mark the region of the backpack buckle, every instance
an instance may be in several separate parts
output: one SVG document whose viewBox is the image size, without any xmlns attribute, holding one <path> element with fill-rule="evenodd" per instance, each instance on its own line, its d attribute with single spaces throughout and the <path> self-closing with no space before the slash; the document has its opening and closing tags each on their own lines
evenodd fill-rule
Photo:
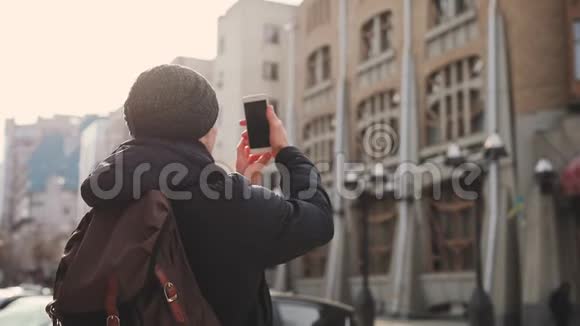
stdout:
<svg viewBox="0 0 580 326">
<path fill-rule="evenodd" d="M 170 282 L 166 282 L 164 285 L 164 294 L 167 301 L 169 303 L 175 302 L 178 298 L 177 290 L 175 288 L 174 284 Z"/>
<path fill-rule="evenodd" d="M 107 318 L 106 322 L 106 326 L 120 326 L 120 318 L 116 315 L 109 315 Z"/>
</svg>

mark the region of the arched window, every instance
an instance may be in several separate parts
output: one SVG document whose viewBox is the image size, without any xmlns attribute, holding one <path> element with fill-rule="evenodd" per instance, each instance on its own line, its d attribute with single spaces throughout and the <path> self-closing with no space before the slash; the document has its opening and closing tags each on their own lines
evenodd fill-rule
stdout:
<svg viewBox="0 0 580 326">
<path fill-rule="evenodd" d="M 307 75 L 306 85 L 308 89 L 315 86 L 322 82 L 329 80 L 331 76 L 331 59 L 330 46 L 326 45 L 317 49 L 310 54 L 307 60 Z"/>
<path fill-rule="evenodd" d="M 482 132 L 484 127 L 484 104 L 482 96 L 482 85 L 483 81 L 481 74 L 483 67 L 483 62 L 477 57 L 470 57 L 452 63 L 432 73 L 427 80 L 427 97 L 426 126 L 426 145 L 433 145 L 455 140 L 463 137 Z"/>
<path fill-rule="evenodd" d="M 305 124 L 302 135 L 305 154 L 314 162 L 319 165 L 323 163 L 331 163 L 333 154 L 334 142 L 334 114 L 328 114 L 317 117 Z M 328 247 L 326 246 L 314 250 L 303 256 L 303 276 L 309 278 L 319 278 L 324 276 L 325 269 L 328 252 Z M 328 190 L 332 185 L 332 174 L 330 169 L 321 169 L 321 177 L 324 185 Z"/>
<path fill-rule="evenodd" d="M 398 214 L 396 202 L 392 200 L 382 200 L 376 202 L 370 207 L 369 216 L 369 245 L 370 249 L 369 270 L 372 275 L 384 275 L 389 273 L 392 259 L 397 217 Z"/>
<path fill-rule="evenodd" d="M 360 102 L 357 109 L 357 143 L 364 145 L 357 148 L 357 156 L 367 162 L 373 162 L 380 161 L 388 156 L 396 155 L 398 146 L 399 119 L 400 115 L 399 105 L 400 103 L 399 94 L 394 90 L 387 90 L 373 95 Z M 380 143 L 368 144 L 373 141 L 372 137 Z M 373 136 L 367 133 L 375 133 Z"/>
<path fill-rule="evenodd" d="M 436 26 L 450 21 L 468 11 L 474 8 L 474 0 L 432 0 L 432 25 Z"/>
<path fill-rule="evenodd" d="M 391 18 L 391 13 L 389 10 L 371 18 L 363 24 L 360 33 L 360 52 L 361 50 L 360 61 L 364 62 L 385 52 L 391 48 L 391 33 L 392 29 Z"/>
<path fill-rule="evenodd" d="M 481 201 L 466 200 L 455 194 L 450 184 L 446 183 L 444 185 L 441 198 L 431 200 L 428 210 L 430 233 L 430 243 L 431 249 L 430 270 L 435 273 L 444 272 L 460 272 L 473 270 L 475 266 L 474 253 L 476 223 L 481 219 L 478 206 Z"/>
</svg>

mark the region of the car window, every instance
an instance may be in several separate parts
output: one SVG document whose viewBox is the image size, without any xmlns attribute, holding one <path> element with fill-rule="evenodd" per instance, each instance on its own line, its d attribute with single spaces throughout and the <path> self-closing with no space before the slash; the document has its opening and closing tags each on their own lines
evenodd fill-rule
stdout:
<svg viewBox="0 0 580 326">
<path fill-rule="evenodd" d="M 282 301 L 277 303 L 278 312 L 282 323 L 283 324 L 279 326 L 314 326 L 321 316 L 317 306 L 308 305 L 285 302 Z"/>
<path fill-rule="evenodd" d="M 0 325 L 15 325 L 38 326 L 49 326 L 50 321 L 45 311 L 45 307 L 50 301 L 50 297 L 46 296 L 35 296 L 33 297 L 23 297 L 11 303 L 4 309 L 0 313 Z"/>
</svg>

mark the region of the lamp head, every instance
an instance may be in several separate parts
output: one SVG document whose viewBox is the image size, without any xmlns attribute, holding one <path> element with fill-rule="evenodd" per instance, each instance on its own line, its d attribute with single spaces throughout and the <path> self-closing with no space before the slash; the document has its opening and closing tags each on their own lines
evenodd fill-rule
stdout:
<svg viewBox="0 0 580 326">
<path fill-rule="evenodd" d="M 499 135 L 500 134 L 494 133 L 487 138 L 484 144 L 484 154 L 485 158 L 491 160 L 496 161 L 502 158 L 507 156 L 507 153 L 504 142 Z"/>
<path fill-rule="evenodd" d="M 556 178 L 556 174 L 553 165 L 551 161 L 545 158 L 541 158 L 537 163 L 534 170 L 535 177 L 539 184 L 541 192 L 544 194 L 548 194 L 552 192 L 555 182 Z"/>
<path fill-rule="evenodd" d="M 464 163 L 465 163 L 466 159 L 464 155 L 460 146 L 456 143 L 453 143 L 448 146 L 445 159 L 445 165 L 452 167 L 457 167 Z"/>
<path fill-rule="evenodd" d="M 345 172 L 344 182 L 344 186 L 349 189 L 353 189 L 354 188 L 358 185 L 360 175 L 361 174 L 356 171 L 351 170 Z"/>
</svg>

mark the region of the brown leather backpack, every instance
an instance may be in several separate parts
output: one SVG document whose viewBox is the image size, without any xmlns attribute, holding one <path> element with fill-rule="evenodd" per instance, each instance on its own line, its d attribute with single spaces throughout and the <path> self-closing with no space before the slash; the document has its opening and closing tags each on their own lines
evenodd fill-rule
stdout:
<svg viewBox="0 0 580 326">
<path fill-rule="evenodd" d="M 139 200 L 122 207 L 91 210 L 82 220 L 68 242 L 56 275 L 54 301 L 46 307 L 54 325 L 71 326 L 116 326 L 122 325 L 156 326 L 173 325 L 202 326 L 219 326 L 219 322 L 200 290 L 186 257 L 169 201 L 160 191 L 150 191 Z"/>
</svg>

